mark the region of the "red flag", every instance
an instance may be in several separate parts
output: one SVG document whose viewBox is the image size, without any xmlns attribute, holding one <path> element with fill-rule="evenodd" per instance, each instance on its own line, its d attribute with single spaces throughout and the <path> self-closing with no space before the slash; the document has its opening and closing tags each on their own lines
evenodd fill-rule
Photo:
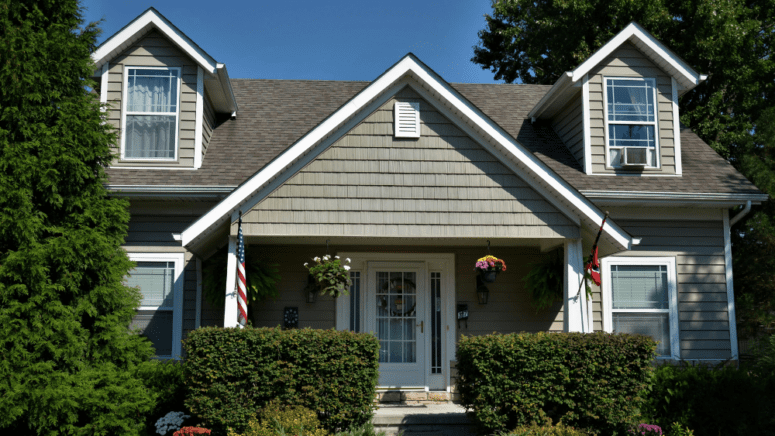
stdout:
<svg viewBox="0 0 775 436">
<path fill-rule="evenodd" d="M 598 244 L 600 237 L 602 233 L 603 227 L 608 217 L 608 212 L 606 212 L 593 246 L 590 256 L 585 266 L 585 274 L 588 274 L 596 285 L 599 286 L 601 285 L 601 281 L 600 268 L 598 256 Z"/>
</svg>

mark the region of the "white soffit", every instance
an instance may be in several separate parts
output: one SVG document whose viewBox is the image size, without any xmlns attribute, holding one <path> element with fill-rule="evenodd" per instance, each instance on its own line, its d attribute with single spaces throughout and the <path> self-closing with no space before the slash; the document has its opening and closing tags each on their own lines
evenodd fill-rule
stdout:
<svg viewBox="0 0 775 436">
<path fill-rule="evenodd" d="M 196 242 L 228 220 L 234 221 L 236 212 L 247 203 L 255 203 L 254 195 L 308 152 L 386 91 L 407 76 L 416 80 L 443 104 L 453 109 L 458 117 L 466 120 L 480 134 L 488 138 L 504 156 L 515 163 L 545 189 L 554 194 L 557 200 L 576 213 L 582 222 L 582 226 L 599 226 L 604 214 L 592 203 L 553 172 L 523 146 L 491 120 L 412 54 L 408 54 L 316 127 L 242 184 L 230 195 L 183 231 L 181 237 L 184 247 Z M 629 249 L 632 243 L 631 236 L 611 221 L 604 229 L 604 237 L 620 249 Z"/>
<path fill-rule="evenodd" d="M 529 113 L 529 117 L 538 118 L 543 115 L 550 116 L 556 112 L 559 103 L 564 104 L 571 95 L 578 91 L 574 88 L 588 73 L 596 67 L 624 43 L 629 42 L 634 45 L 656 65 L 674 78 L 681 87 L 680 95 L 692 89 L 708 77 L 698 73 L 679 57 L 635 22 L 632 22 L 574 70 L 564 73 L 547 93 Z"/>
</svg>

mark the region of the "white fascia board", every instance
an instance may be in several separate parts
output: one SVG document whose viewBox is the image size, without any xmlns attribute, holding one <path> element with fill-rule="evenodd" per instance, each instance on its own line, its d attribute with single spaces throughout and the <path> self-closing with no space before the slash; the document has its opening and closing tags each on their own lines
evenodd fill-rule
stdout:
<svg viewBox="0 0 775 436">
<path fill-rule="evenodd" d="M 222 87 L 223 92 L 230 105 L 229 109 L 228 109 L 232 117 L 236 117 L 238 110 L 236 99 L 234 95 L 233 90 L 227 70 L 225 64 L 219 63 L 217 65 L 217 74 Z"/>
<path fill-rule="evenodd" d="M 688 65 L 670 51 L 660 42 L 642 28 L 637 23 L 632 22 L 624 29 L 572 72 L 572 79 L 574 83 L 580 80 L 607 57 L 615 50 L 629 39 L 635 38 L 647 46 L 676 70 L 681 74 L 683 80 L 696 85 L 703 81 L 706 76 L 698 74 Z"/>
<path fill-rule="evenodd" d="M 680 125 L 679 107 L 678 98 L 678 83 L 675 78 L 671 78 L 671 91 L 672 89 L 671 98 L 673 123 L 674 155 L 675 171 L 677 175 L 682 175 L 682 153 L 681 148 Z"/>
<path fill-rule="evenodd" d="M 204 103 L 204 72 L 201 67 L 197 67 L 197 81 L 196 90 L 197 94 L 195 110 L 195 131 L 194 164 L 194 168 L 199 169 L 202 164 L 202 158 L 203 138 L 202 138 Z"/>
<path fill-rule="evenodd" d="M 149 26 L 153 26 L 171 40 L 201 67 L 210 74 L 216 74 L 217 62 L 200 48 L 189 38 L 156 11 L 151 8 L 139 16 L 133 21 L 97 48 L 92 57 L 97 67 L 98 67 L 120 53 L 113 53 L 126 42 Z"/>
<path fill-rule="evenodd" d="M 244 203 L 248 201 L 263 186 L 304 155 L 308 151 L 404 76 L 408 74 L 425 85 L 439 100 L 447 102 L 457 110 L 460 117 L 470 120 L 482 134 L 492 139 L 500 147 L 499 151 L 518 163 L 552 192 L 575 210 L 579 216 L 592 223 L 601 223 L 604 214 L 593 204 L 548 168 L 536 157 L 465 99 L 456 91 L 412 55 L 407 55 L 305 136 L 241 185 L 230 195 L 182 232 L 182 245 L 187 246 L 213 227 L 227 219 Z M 612 221 L 604 230 L 616 244 L 626 249 L 631 246 L 631 237 Z"/>
<path fill-rule="evenodd" d="M 102 68 L 101 73 L 100 98 L 100 104 L 106 104 L 108 100 L 109 67 L 109 63 L 105 63 Z"/>
<path fill-rule="evenodd" d="M 539 118 L 542 113 L 562 95 L 562 91 L 571 86 L 576 82 L 572 80 L 572 72 L 564 72 L 558 79 L 552 87 L 528 114 L 528 118 L 534 119 L 535 118 Z"/>
</svg>

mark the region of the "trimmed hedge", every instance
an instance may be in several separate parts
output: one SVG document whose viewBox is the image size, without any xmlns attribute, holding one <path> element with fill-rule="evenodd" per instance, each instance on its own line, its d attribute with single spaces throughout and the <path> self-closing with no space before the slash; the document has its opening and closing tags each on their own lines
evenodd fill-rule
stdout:
<svg viewBox="0 0 775 436">
<path fill-rule="evenodd" d="M 664 364 L 656 369 L 652 390 L 644 407 L 644 413 L 654 423 L 664 427 L 670 423 L 676 422 L 693 429 L 697 436 L 775 435 L 775 374 L 752 373 L 746 370 L 728 366 L 710 367 L 702 365 L 676 365 Z"/>
<path fill-rule="evenodd" d="M 191 412 L 206 423 L 207 427 L 223 434 L 229 426 L 239 433 L 246 431 L 250 417 L 271 402 L 280 405 L 303 406 L 320 413 L 323 426 L 330 431 L 368 422 L 372 415 L 378 372 L 378 340 L 371 335 L 341 331 L 304 329 L 284 331 L 278 328 L 219 328 L 212 327 L 193 330 L 184 344 L 187 352 L 186 375 L 188 391 L 186 405 Z"/>
<path fill-rule="evenodd" d="M 473 410 L 471 415 L 474 422 L 487 432 L 506 431 L 518 426 L 541 425 L 549 419 L 579 428 L 593 429 L 604 434 L 625 434 L 635 421 L 651 379 L 656 345 L 652 339 L 644 336 L 600 333 L 589 334 L 571 333 L 515 334 L 462 337 L 458 345 L 457 358 L 458 377 L 457 386 L 463 405 Z"/>
</svg>

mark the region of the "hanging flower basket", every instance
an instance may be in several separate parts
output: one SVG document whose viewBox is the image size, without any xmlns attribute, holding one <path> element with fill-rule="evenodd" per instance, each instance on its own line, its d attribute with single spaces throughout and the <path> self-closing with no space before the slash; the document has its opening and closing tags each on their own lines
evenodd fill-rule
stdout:
<svg viewBox="0 0 775 436">
<path fill-rule="evenodd" d="M 475 268 L 480 274 L 484 282 L 491 283 L 495 282 L 497 275 L 501 272 L 505 272 L 507 268 L 505 262 L 501 259 L 488 255 L 477 260 Z"/>
<path fill-rule="evenodd" d="M 351 267 L 348 265 L 351 259 L 346 259 L 343 263 L 338 256 L 333 257 L 326 255 L 321 258 L 316 256 L 313 260 L 318 264 L 311 266 L 307 263 L 304 264 L 315 281 L 321 295 L 329 294 L 335 298 L 343 294 L 348 295 L 350 287 L 352 283 L 349 271 Z"/>
</svg>

